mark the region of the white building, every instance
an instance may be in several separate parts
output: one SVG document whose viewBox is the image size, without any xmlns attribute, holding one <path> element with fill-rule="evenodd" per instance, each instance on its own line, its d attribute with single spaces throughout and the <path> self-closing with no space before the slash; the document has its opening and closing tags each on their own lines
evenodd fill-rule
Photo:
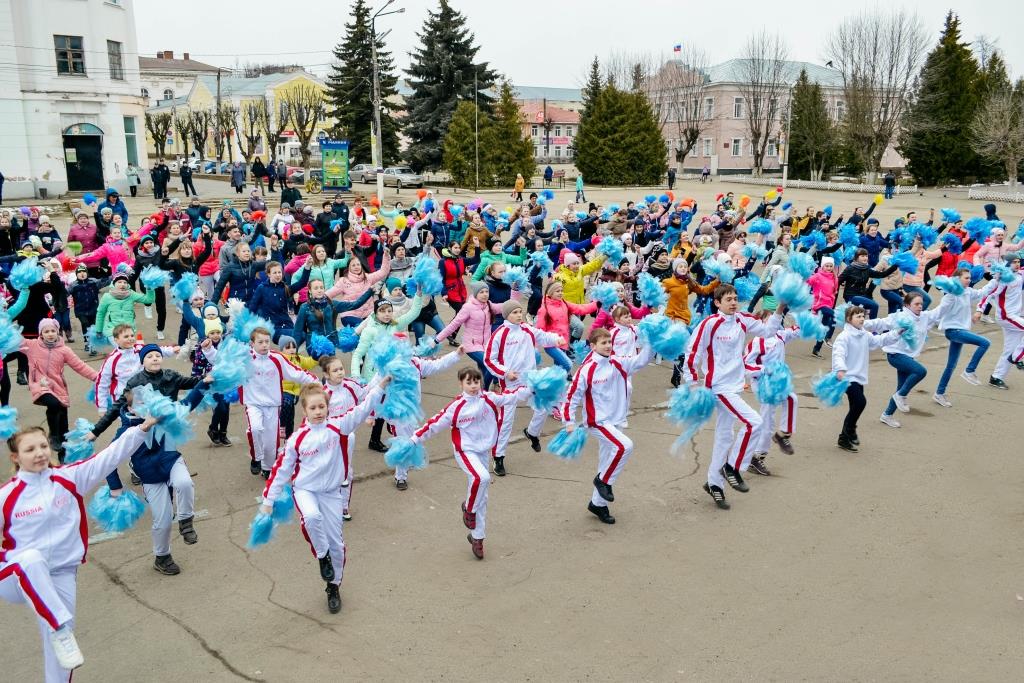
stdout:
<svg viewBox="0 0 1024 683">
<path fill-rule="evenodd" d="M 143 97 L 147 98 L 147 104 L 151 106 L 163 101 L 173 100 L 177 98 L 187 98 L 198 76 L 211 73 L 216 74 L 219 68 L 191 59 L 189 52 L 185 52 L 181 58 L 175 58 L 174 51 L 164 51 L 156 52 L 156 57 L 139 57 L 140 78 Z"/>
<path fill-rule="evenodd" d="M 51 197 L 70 191 L 95 191 L 111 186 L 126 190 L 125 165 L 138 162 L 144 139 L 144 101 L 141 95 L 133 0 L 7 0 L 0 3 L 0 32 L 5 38 L 0 45 L 0 62 L 8 64 L 5 86 L 0 92 L 0 170 L 6 178 L 3 190 L 5 199 L 30 198 L 44 191 Z"/>
</svg>

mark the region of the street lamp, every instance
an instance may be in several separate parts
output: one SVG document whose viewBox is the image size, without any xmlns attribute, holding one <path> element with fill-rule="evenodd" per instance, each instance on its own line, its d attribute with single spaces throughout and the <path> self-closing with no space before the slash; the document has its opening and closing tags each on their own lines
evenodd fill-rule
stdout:
<svg viewBox="0 0 1024 683">
<path fill-rule="evenodd" d="M 379 17 L 405 12 L 405 8 L 384 12 L 396 0 L 388 0 L 371 18 L 371 41 L 373 76 L 373 99 L 374 113 L 372 126 L 374 142 L 372 149 L 372 159 L 376 173 L 377 189 L 377 196 L 379 200 L 383 200 L 384 187 L 383 182 L 383 161 L 381 124 L 380 90 L 378 60 L 376 44 L 377 40 L 375 29 L 375 20 Z"/>
<path fill-rule="evenodd" d="M 793 92 L 795 87 L 795 83 L 789 90 L 787 106 L 787 115 L 786 130 L 784 140 L 784 145 L 782 167 L 782 180 L 781 185 L 784 190 L 787 186 L 789 159 L 789 152 L 791 132 L 791 126 L 793 103 Z"/>
</svg>

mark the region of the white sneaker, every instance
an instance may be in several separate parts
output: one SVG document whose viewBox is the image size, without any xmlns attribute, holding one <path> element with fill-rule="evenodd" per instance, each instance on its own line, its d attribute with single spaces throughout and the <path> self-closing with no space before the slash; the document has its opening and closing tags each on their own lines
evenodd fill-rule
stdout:
<svg viewBox="0 0 1024 683">
<path fill-rule="evenodd" d="M 890 427 L 895 428 L 900 428 L 901 424 L 894 417 L 890 415 L 882 414 L 880 417 L 880 421 Z"/>
<path fill-rule="evenodd" d="M 152 319 L 153 317 L 152 306 L 148 305 L 144 307 L 144 314 L 146 319 Z"/>
<path fill-rule="evenodd" d="M 65 625 L 50 634 L 50 639 L 55 655 L 60 666 L 66 670 L 72 670 L 84 665 L 84 658 L 73 633 L 70 627 Z"/>
<path fill-rule="evenodd" d="M 935 393 L 937 394 L 933 394 L 933 400 L 941 406 L 948 408 L 952 407 L 952 403 L 944 396 L 946 395 Z"/>
<path fill-rule="evenodd" d="M 897 393 L 892 395 L 892 399 L 896 406 L 899 411 L 905 413 L 909 413 L 910 409 L 905 397 L 901 396 Z"/>
<path fill-rule="evenodd" d="M 629 424 L 628 420 L 626 420 L 616 426 L 620 429 L 627 429 L 629 428 Z"/>
<path fill-rule="evenodd" d="M 967 372 L 966 370 L 961 373 L 961 377 L 968 383 L 975 386 L 979 386 L 981 383 L 976 374 L 972 372 Z"/>
<path fill-rule="evenodd" d="M 980 319 L 980 321 L 986 324 L 993 324 L 993 319 L 988 315 L 982 315 Z"/>
<path fill-rule="evenodd" d="M 165 335 L 163 331 L 158 330 L 156 333 L 156 338 L 159 340 L 163 340 L 165 339 Z"/>
</svg>

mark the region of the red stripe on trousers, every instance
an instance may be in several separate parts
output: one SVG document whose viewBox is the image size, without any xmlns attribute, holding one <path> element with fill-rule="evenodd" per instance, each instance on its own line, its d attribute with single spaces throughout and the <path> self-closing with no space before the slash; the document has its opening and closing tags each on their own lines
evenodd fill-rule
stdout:
<svg viewBox="0 0 1024 683">
<path fill-rule="evenodd" d="M 3 580 L 12 574 L 16 574 L 23 591 L 29 598 L 37 615 L 46 621 L 53 630 L 57 630 L 60 625 L 53 614 L 40 598 L 24 571 L 19 564 L 15 562 L 10 564 L 2 570 L 0 570 L 0 580 Z"/>
<path fill-rule="evenodd" d="M 602 482 L 608 485 L 611 475 L 624 455 L 625 449 L 621 442 L 614 438 L 610 431 L 598 424 L 595 428 L 616 446 L 617 452 L 606 472 L 601 477 Z"/>
<path fill-rule="evenodd" d="M 794 400 L 792 396 L 788 396 L 787 399 L 788 414 L 787 417 L 787 434 L 792 434 L 794 430 Z"/>
<path fill-rule="evenodd" d="M 743 438 L 737 456 L 736 461 L 733 467 L 738 470 L 745 454 L 752 432 L 752 424 L 738 412 L 722 395 L 717 395 L 718 398 L 727 408 L 745 427 Z"/>
</svg>

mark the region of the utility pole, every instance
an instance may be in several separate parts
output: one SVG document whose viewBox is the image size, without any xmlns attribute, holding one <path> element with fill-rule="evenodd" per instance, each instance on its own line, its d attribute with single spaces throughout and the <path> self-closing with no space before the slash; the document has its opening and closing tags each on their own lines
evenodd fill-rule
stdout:
<svg viewBox="0 0 1024 683">
<path fill-rule="evenodd" d="M 545 158 L 550 158 L 550 153 L 549 147 L 550 145 L 550 123 L 547 116 L 546 105 L 546 97 L 544 97 L 542 101 L 543 114 L 542 112 L 543 120 L 543 127 L 545 135 Z"/>
<path fill-rule="evenodd" d="M 221 131 L 220 126 L 221 96 L 221 69 L 218 67 L 216 75 L 216 109 L 214 117 L 215 125 L 215 140 L 220 140 Z M 218 147 L 217 162 L 215 170 L 215 174 L 219 174 L 220 170 L 222 155 L 221 151 L 223 147 Z"/>
<path fill-rule="evenodd" d="M 372 132 L 373 136 L 372 153 L 372 160 L 376 173 L 377 197 L 382 201 L 384 192 L 382 136 L 381 131 L 381 117 L 379 71 L 377 48 L 377 37 L 375 29 L 375 21 L 378 16 L 385 16 L 389 14 L 404 13 L 405 8 L 401 8 L 388 12 L 383 12 L 396 0 L 388 0 L 371 18 L 371 43 L 373 78 L 373 102 L 374 110 Z"/>
<path fill-rule="evenodd" d="M 479 118 L 478 95 L 478 90 L 477 73 L 474 69 L 474 107 L 475 129 L 475 165 L 476 177 L 474 191 L 479 190 Z"/>
<path fill-rule="evenodd" d="M 793 105 L 793 91 L 795 86 L 791 86 L 788 98 L 786 131 L 784 141 L 782 180 L 781 186 L 784 190 L 787 184 L 788 174 L 788 160 L 790 143 L 791 125 Z"/>
</svg>

